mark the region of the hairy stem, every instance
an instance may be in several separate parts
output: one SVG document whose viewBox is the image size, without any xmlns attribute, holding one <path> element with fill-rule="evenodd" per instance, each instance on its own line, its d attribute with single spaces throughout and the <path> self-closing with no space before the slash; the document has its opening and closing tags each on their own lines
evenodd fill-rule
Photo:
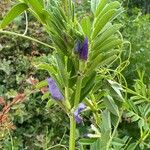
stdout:
<svg viewBox="0 0 150 150">
<path fill-rule="evenodd" d="M 81 91 L 82 85 L 82 76 L 78 76 L 76 86 L 76 90 L 74 102 L 74 107 L 75 107 L 79 104 Z"/>
<path fill-rule="evenodd" d="M 70 118 L 70 131 L 69 144 L 69 150 L 75 150 L 75 142 L 76 134 L 75 136 L 76 128 L 76 124 L 74 116 L 71 115 Z"/>
<path fill-rule="evenodd" d="M 21 34 L 13 32 L 0 30 L 0 33 L 4 34 L 13 35 L 27 39 L 35 42 L 50 48 L 53 49 L 55 49 L 53 46 L 49 45 L 34 38 Z"/>
</svg>

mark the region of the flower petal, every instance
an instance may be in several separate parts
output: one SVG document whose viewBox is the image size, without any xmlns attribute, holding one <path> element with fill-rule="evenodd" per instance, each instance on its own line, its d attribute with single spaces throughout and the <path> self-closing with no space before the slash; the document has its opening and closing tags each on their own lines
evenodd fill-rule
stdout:
<svg viewBox="0 0 150 150">
<path fill-rule="evenodd" d="M 80 54 L 79 55 L 80 59 L 85 60 L 89 59 L 88 58 L 88 38 L 85 38 L 82 46 L 80 50 Z"/>
<path fill-rule="evenodd" d="M 74 112 L 75 119 L 77 123 L 81 123 L 82 121 L 82 116 L 81 118 L 80 114 L 86 107 L 87 106 L 83 103 L 80 103 L 77 108 Z"/>
<path fill-rule="evenodd" d="M 58 100 L 63 100 L 64 98 L 57 85 L 55 80 L 51 78 L 49 78 L 47 79 L 48 83 L 49 91 L 50 92 L 53 99 Z"/>
</svg>

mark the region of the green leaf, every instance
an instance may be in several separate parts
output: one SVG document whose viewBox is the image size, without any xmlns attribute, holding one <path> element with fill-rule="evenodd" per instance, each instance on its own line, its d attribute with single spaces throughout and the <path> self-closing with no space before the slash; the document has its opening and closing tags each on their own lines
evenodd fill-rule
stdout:
<svg viewBox="0 0 150 150">
<path fill-rule="evenodd" d="M 110 111 L 109 113 L 108 109 L 107 109 L 103 111 L 102 114 L 102 121 L 101 132 L 104 133 L 108 131 L 109 131 L 109 134 L 111 134 L 111 124 Z"/>
<path fill-rule="evenodd" d="M 88 139 L 84 138 L 82 139 L 80 139 L 79 142 L 80 144 L 85 145 L 90 145 L 97 140 L 93 138 L 90 139 L 89 137 Z"/>
<path fill-rule="evenodd" d="M 139 116 L 135 114 L 131 119 L 133 123 L 134 122 L 135 122 L 139 120 L 141 118 Z"/>
<path fill-rule="evenodd" d="M 118 85 L 118 83 L 111 80 L 108 80 L 108 81 L 111 85 L 111 86 L 118 95 L 120 98 L 119 100 L 123 102 L 124 100 L 123 96 L 122 95 L 121 91 L 123 91 L 123 89 L 119 83 Z"/>
<path fill-rule="evenodd" d="M 135 115 L 135 113 L 131 111 L 127 113 L 124 115 L 128 118 L 129 118 Z"/>
<path fill-rule="evenodd" d="M 135 150 L 135 149 L 137 145 L 137 143 L 134 143 L 130 144 L 127 148 L 127 150 Z"/>
<path fill-rule="evenodd" d="M 38 14 L 42 13 L 42 10 L 43 8 L 40 1 L 38 0 L 28 0 L 28 2 L 32 7 L 34 11 Z"/>
<path fill-rule="evenodd" d="M 98 139 L 97 141 L 92 144 L 90 150 L 101 150 L 100 140 Z"/>
<path fill-rule="evenodd" d="M 54 42 L 59 49 L 59 52 L 61 52 L 65 55 L 68 56 L 69 55 L 67 46 L 62 36 L 61 37 L 57 34 L 53 35 L 51 35 Z M 59 30 L 58 32 L 60 32 Z"/>
<path fill-rule="evenodd" d="M 114 137 L 112 143 L 113 145 L 121 148 L 125 143 L 124 140 L 116 137 Z"/>
<path fill-rule="evenodd" d="M 115 2 L 111 2 L 105 6 L 99 14 L 97 18 L 95 19 L 99 20 L 101 17 L 102 16 L 107 12 L 113 9 L 117 9 L 122 5 L 117 1 L 113 1 Z"/>
<path fill-rule="evenodd" d="M 43 94 L 41 99 L 44 100 L 48 99 L 50 96 L 49 90 L 48 92 L 47 92 Z"/>
<path fill-rule="evenodd" d="M 53 101 L 50 99 L 49 99 L 46 105 L 46 108 L 50 108 L 53 104 L 54 106 L 54 101 Z"/>
<path fill-rule="evenodd" d="M 41 89 L 43 87 L 47 86 L 48 84 L 46 80 L 44 80 L 42 81 L 37 84 L 36 84 L 35 88 L 37 89 Z"/>
<path fill-rule="evenodd" d="M 92 59 L 94 58 L 95 59 L 100 53 L 104 52 L 104 53 L 108 52 L 112 49 L 118 48 L 118 46 L 122 44 L 122 40 L 114 38 L 110 38 L 112 39 L 109 39 L 105 42 L 101 44 L 101 45 L 94 49 Z M 118 50 L 113 51 L 116 53 L 117 51 Z"/>
<path fill-rule="evenodd" d="M 91 32 L 91 22 L 89 17 L 84 17 L 81 21 L 81 23 L 82 29 L 85 35 L 89 38 L 90 38 Z"/>
<path fill-rule="evenodd" d="M 103 101 L 106 106 L 106 109 L 107 107 L 109 111 L 113 114 L 117 116 L 119 116 L 119 111 L 117 106 L 114 101 L 112 97 L 108 95 L 106 98 L 105 97 Z"/>
<path fill-rule="evenodd" d="M 0 25 L 0 28 L 5 28 L 12 20 L 13 22 L 14 17 L 15 18 L 29 8 L 28 7 L 25 3 L 18 3 L 18 4 L 11 8 L 11 9 L 6 15 L 2 21 Z"/>
<path fill-rule="evenodd" d="M 95 83 L 94 81 L 95 81 L 96 74 L 95 70 L 89 77 L 88 75 L 88 78 L 86 82 L 86 83 L 81 90 L 80 102 L 81 101 L 89 94 L 89 93 L 92 89 Z"/>
<path fill-rule="evenodd" d="M 57 60 L 58 68 L 59 68 L 58 71 L 60 72 L 62 80 L 63 80 L 64 85 L 66 85 L 67 87 L 68 83 L 68 76 L 65 66 L 64 62 L 65 63 L 63 60 L 63 58 L 60 58 L 62 57 L 56 54 L 55 56 Z"/>
<path fill-rule="evenodd" d="M 99 5 L 97 7 L 95 14 L 96 17 L 100 14 L 103 9 L 104 8 L 105 8 L 106 3 L 107 5 L 108 0 L 100 0 Z"/>
<path fill-rule="evenodd" d="M 39 69 L 44 70 L 49 72 L 50 76 L 52 74 L 56 74 L 56 72 L 53 66 L 50 65 L 46 63 L 41 63 L 43 64 L 40 64 L 36 66 L 38 70 Z"/>
<path fill-rule="evenodd" d="M 29 10 L 34 14 L 34 15 L 40 22 L 45 24 L 46 22 L 47 17 L 47 13 L 45 14 L 46 9 L 45 11 L 44 8 L 44 4 L 42 0 L 28 0 L 27 2 L 31 5 L 32 9 Z"/>
<path fill-rule="evenodd" d="M 100 19 L 95 22 L 94 29 L 92 35 L 92 39 L 94 39 L 100 32 L 103 28 L 110 20 L 112 18 L 116 11 L 116 9 L 111 9 L 113 10 L 110 10 L 103 15 Z"/>
<path fill-rule="evenodd" d="M 115 51 L 117 52 L 113 51 L 111 52 L 113 53 L 108 53 L 107 55 L 105 54 L 101 54 L 96 57 L 91 63 L 92 64 L 88 64 L 90 65 L 87 67 L 86 74 L 88 74 L 94 70 L 98 67 L 101 67 L 111 62 L 112 61 L 113 61 L 118 57 L 114 54 L 119 52 Z"/>
<path fill-rule="evenodd" d="M 95 12 L 95 11 L 98 5 L 99 1 L 100 0 L 91 0 L 91 9 L 94 14 Z"/>
<path fill-rule="evenodd" d="M 115 33 L 116 33 L 118 29 L 123 25 L 119 24 L 114 24 L 116 25 L 112 25 L 109 27 L 100 35 L 95 39 L 91 48 L 91 50 L 94 50 L 98 47 L 109 38 Z"/>
</svg>

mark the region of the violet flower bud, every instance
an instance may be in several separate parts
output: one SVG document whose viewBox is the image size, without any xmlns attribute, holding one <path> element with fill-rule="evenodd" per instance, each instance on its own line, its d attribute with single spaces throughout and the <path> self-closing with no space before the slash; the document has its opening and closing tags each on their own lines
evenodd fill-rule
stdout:
<svg viewBox="0 0 150 150">
<path fill-rule="evenodd" d="M 74 116 L 77 123 L 81 123 L 83 119 L 82 118 L 80 115 L 80 114 L 86 107 L 87 106 L 83 103 L 80 103 L 77 108 L 74 112 Z"/>
<path fill-rule="evenodd" d="M 62 94 L 59 89 L 55 80 L 51 78 L 49 78 L 47 79 L 48 83 L 49 91 L 50 92 L 53 99 L 58 100 L 63 100 L 64 98 Z"/>
<path fill-rule="evenodd" d="M 88 58 L 88 38 L 85 38 L 81 48 L 80 50 L 79 57 L 81 60 L 87 60 Z"/>
<path fill-rule="evenodd" d="M 88 38 L 85 38 L 82 44 L 79 40 L 77 43 L 75 49 L 75 53 L 78 53 L 79 55 L 79 59 L 83 60 L 87 60 L 88 58 Z"/>
</svg>

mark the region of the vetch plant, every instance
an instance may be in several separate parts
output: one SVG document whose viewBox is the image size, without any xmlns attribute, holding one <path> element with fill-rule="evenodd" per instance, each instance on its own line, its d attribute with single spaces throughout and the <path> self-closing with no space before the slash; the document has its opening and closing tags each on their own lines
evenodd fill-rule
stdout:
<svg viewBox="0 0 150 150">
<path fill-rule="evenodd" d="M 80 146 L 84 150 L 84 146 L 81 141 L 77 145 L 76 138 L 76 123 L 81 124 L 83 121 L 80 115 L 82 111 L 87 109 L 92 111 L 95 120 L 94 124 L 99 127 L 97 130 L 101 130 L 96 139 L 94 139 L 91 150 L 99 149 L 103 148 L 108 150 L 112 145 L 112 141 L 116 133 L 117 128 L 121 119 L 122 111 L 122 103 L 125 101 L 122 95 L 121 86 L 115 82 L 110 82 L 116 84 L 110 85 L 107 79 L 113 79 L 117 76 L 116 73 L 109 73 L 110 69 L 115 61 L 120 59 L 124 42 L 119 31 L 121 24 L 114 24 L 113 21 L 123 10 L 119 2 L 115 1 L 109 2 L 106 0 L 91 0 L 91 14 L 79 20 L 76 15 L 74 2 L 70 0 L 18 0 L 18 2 L 5 16 L 0 25 L 0 33 L 18 36 L 31 40 L 48 47 L 53 50 L 50 63 L 43 63 L 36 65 L 37 68 L 48 71 L 50 78 L 46 77 L 47 79 L 39 83 L 36 87 L 40 88 L 47 85 L 49 89 L 49 93 L 45 92 L 45 96 L 50 97 L 61 107 L 68 116 L 70 121 L 69 150 L 74 150 Z M 48 34 L 53 44 L 51 45 L 25 35 L 3 30 L 13 19 L 25 11 L 29 11 L 41 23 Z M 110 92 L 100 85 L 106 83 L 114 89 L 116 99 L 114 100 Z M 114 129 L 112 133 L 112 125 Z M 99 113 L 100 110 L 102 114 Z"/>
</svg>

